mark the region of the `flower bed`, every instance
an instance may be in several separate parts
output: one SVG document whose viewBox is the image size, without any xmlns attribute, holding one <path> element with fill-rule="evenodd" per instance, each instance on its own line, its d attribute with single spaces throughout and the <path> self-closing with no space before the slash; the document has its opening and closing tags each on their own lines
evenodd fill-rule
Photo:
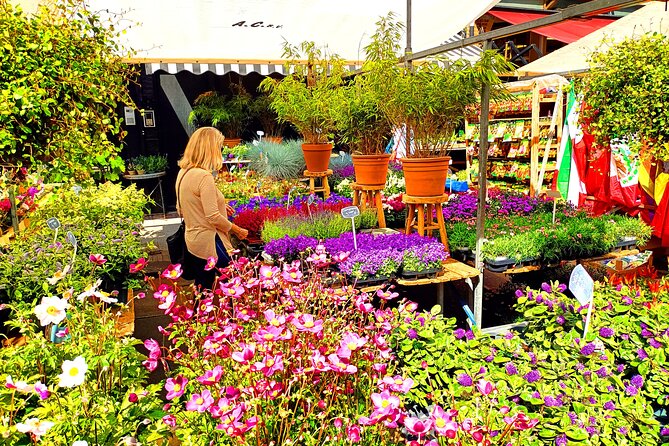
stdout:
<svg viewBox="0 0 669 446">
<path fill-rule="evenodd" d="M 295 237 L 302 235 L 322 239 L 336 237 L 345 232 L 351 230 L 351 221 L 332 211 L 326 210 L 322 212 L 314 213 L 310 215 L 292 215 L 279 220 L 265 221 L 261 235 L 262 240 L 266 243 L 286 236 Z M 372 209 L 368 209 L 360 213 L 355 219 L 356 230 L 375 228 L 378 224 L 376 211 Z"/>
</svg>

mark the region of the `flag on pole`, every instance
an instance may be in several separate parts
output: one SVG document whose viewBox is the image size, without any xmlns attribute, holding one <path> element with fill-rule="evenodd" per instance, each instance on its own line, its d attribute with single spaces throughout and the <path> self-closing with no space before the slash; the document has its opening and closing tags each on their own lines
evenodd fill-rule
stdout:
<svg viewBox="0 0 669 446">
<path fill-rule="evenodd" d="M 556 183 L 557 189 L 566 200 L 576 206 L 580 205 L 579 204 L 580 193 L 586 193 L 582 184 L 574 156 L 574 143 L 580 143 L 583 138 L 583 132 L 578 122 L 581 102 L 577 100 L 572 81 L 568 95 L 566 113 L 566 119 L 563 126 L 561 145 L 558 153 L 556 166 L 558 170 L 556 178 Z"/>
</svg>

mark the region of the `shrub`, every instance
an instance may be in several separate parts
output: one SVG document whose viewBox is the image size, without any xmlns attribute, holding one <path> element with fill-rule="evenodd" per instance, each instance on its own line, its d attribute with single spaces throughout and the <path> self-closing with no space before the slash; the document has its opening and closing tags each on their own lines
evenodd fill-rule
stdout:
<svg viewBox="0 0 669 446">
<path fill-rule="evenodd" d="M 265 141 L 261 141 L 248 152 L 247 156 L 252 161 L 250 167 L 262 175 L 266 177 L 281 179 L 295 179 L 301 177 L 306 167 L 301 147 L 301 141 L 295 140 L 290 140 L 282 143 L 276 143 Z"/>
</svg>

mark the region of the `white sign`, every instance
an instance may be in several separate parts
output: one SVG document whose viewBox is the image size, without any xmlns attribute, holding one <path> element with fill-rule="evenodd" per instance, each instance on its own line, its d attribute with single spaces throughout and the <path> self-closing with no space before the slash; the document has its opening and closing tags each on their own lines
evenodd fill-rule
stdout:
<svg viewBox="0 0 669 446">
<path fill-rule="evenodd" d="M 569 281 L 569 288 L 570 290 L 578 300 L 581 305 L 586 305 L 591 301 L 594 291 L 594 281 L 583 267 L 582 265 L 577 265 L 572 272 Z"/>
<path fill-rule="evenodd" d="M 343 218 L 349 218 L 351 219 L 353 239 L 354 243 L 354 249 L 357 250 L 357 238 L 355 228 L 355 217 L 360 215 L 360 209 L 356 206 L 349 206 L 341 209 L 341 214 Z"/>
<path fill-rule="evenodd" d="M 131 126 L 137 125 L 136 124 L 134 109 L 130 107 L 124 107 L 124 118 L 126 125 Z"/>
<path fill-rule="evenodd" d="M 73 246 L 76 247 L 77 245 L 77 240 L 73 233 L 70 231 L 69 230 L 66 234 L 66 238 L 69 243 Z"/>
<path fill-rule="evenodd" d="M 47 220 L 47 226 L 52 230 L 56 230 L 61 226 L 59 221 L 56 217 L 52 217 L 48 219 Z"/>
</svg>

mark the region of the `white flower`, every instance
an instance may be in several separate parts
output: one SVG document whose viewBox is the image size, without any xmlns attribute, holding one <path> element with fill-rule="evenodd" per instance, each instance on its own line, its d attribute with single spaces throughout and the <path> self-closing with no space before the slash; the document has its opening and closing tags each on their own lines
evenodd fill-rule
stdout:
<svg viewBox="0 0 669 446">
<path fill-rule="evenodd" d="M 92 285 L 88 287 L 81 293 L 77 296 L 77 300 L 82 301 L 89 297 L 97 297 L 102 301 L 106 303 L 113 303 L 118 302 L 116 298 L 109 297 L 110 294 L 96 289 L 101 285 L 101 280 L 98 280 Z"/>
<path fill-rule="evenodd" d="M 84 440 L 77 440 L 71 445 L 74 446 L 88 446 L 88 442 Z"/>
<path fill-rule="evenodd" d="M 65 266 L 62 271 L 58 271 L 55 273 L 53 277 L 46 279 L 49 284 L 54 285 L 68 274 L 71 268 L 70 264 L 69 264 Z"/>
<path fill-rule="evenodd" d="M 79 356 L 72 360 L 65 360 L 62 365 L 63 374 L 58 375 L 60 387 L 75 387 L 83 384 L 88 367 L 83 356 Z"/>
<path fill-rule="evenodd" d="M 24 433 L 32 433 L 38 440 L 40 436 L 45 434 L 55 423 L 48 421 L 42 421 L 37 418 L 28 418 L 22 423 L 17 423 L 15 427 L 16 427 L 17 431 Z"/>
<path fill-rule="evenodd" d="M 35 315 L 39 318 L 41 327 L 50 324 L 57 324 L 64 320 L 66 316 L 66 309 L 71 306 L 63 299 L 61 299 L 56 296 L 52 296 L 48 297 L 43 297 L 41 303 L 34 308 Z"/>
</svg>

